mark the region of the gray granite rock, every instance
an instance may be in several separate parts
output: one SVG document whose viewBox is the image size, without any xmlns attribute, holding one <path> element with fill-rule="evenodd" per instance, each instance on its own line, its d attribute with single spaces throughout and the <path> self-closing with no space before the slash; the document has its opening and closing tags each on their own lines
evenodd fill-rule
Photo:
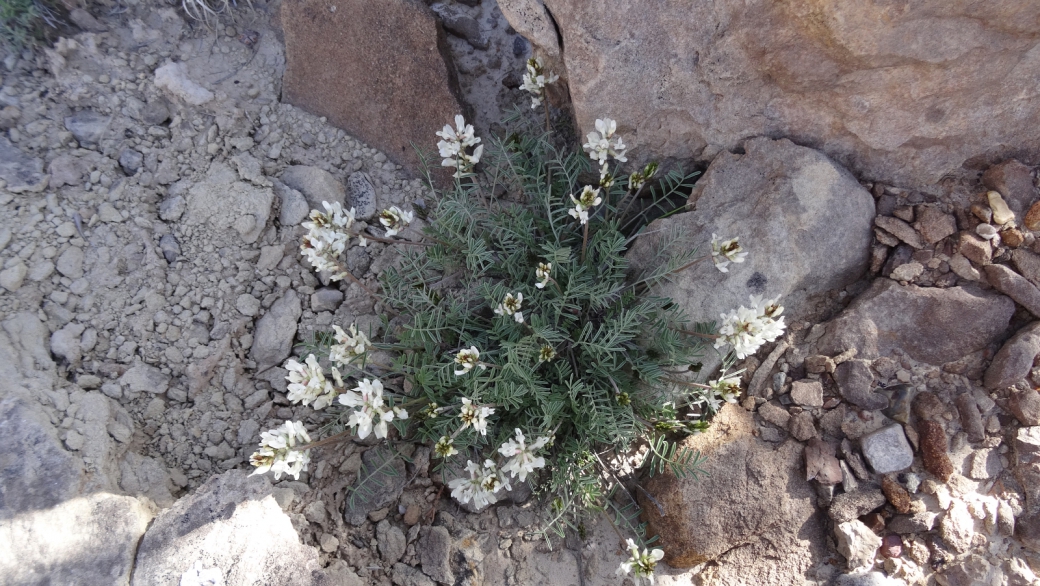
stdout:
<svg viewBox="0 0 1040 586">
<path fill-rule="evenodd" d="M 1011 411 L 1022 424 L 1026 426 L 1035 426 L 1040 425 L 1040 394 L 1033 388 L 1012 390 L 1008 403 L 1008 406 Z"/>
<path fill-rule="evenodd" d="M 0 180 L 6 183 L 5 189 L 12 193 L 20 193 L 24 192 L 35 193 L 43 191 L 48 186 L 49 176 L 43 173 L 43 162 L 38 158 L 30 157 L 9 141 L 6 136 L 0 136 Z"/>
<path fill-rule="evenodd" d="M 835 496 L 827 513 L 835 522 L 842 523 L 853 520 L 882 506 L 888 501 L 880 489 L 873 488 L 843 493 Z"/>
<path fill-rule="evenodd" d="M 244 470 L 232 470 L 212 478 L 190 495 L 181 499 L 157 517 L 140 542 L 131 586 L 175 585 L 200 562 L 205 569 L 217 568 L 227 586 L 243 586 L 255 584 L 277 584 L 281 586 L 315 586 L 323 576 L 316 549 L 301 544 L 291 521 L 275 500 L 269 480 L 263 476 L 251 476 Z"/>
<path fill-rule="evenodd" d="M 998 389 L 1010 386 L 1028 376 L 1035 358 L 1040 352 L 1040 322 L 1035 322 L 1022 328 L 1002 346 L 995 356 L 986 372 L 984 382 L 988 389 Z"/>
<path fill-rule="evenodd" d="M 363 172 L 355 172 L 348 177 L 347 181 L 348 199 L 348 206 L 355 209 L 356 217 L 361 220 L 370 220 L 376 215 L 377 209 L 377 199 L 375 189 L 367 174 Z"/>
<path fill-rule="evenodd" d="M 280 205 L 279 222 L 284 226 L 294 226 L 299 224 L 305 220 L 308 216 L 310 208 L 306 198 L 297 190 L 286 185 L 279 180 L 272 180 L 273 190 L 280 201 Z"/>
<path fill-rule="evenodd" d="M 857 358 L 872 360 L 882 356 L 891 356 L 895 350 L 901 350 L 917 360 L 936 365 L 955 361 L 1000 339 L 1004 335 L 1015 308 L 1014 303 L 1005 296 L 970 285 L 946 288 L 924 288 L 911 285 L 903 286 L 889 279 L 878 279 L 838 317 L 827 323 L 825 333 L 818 343 L 821 354 L 836 355 L 853 348 L 858 350 Z"/>
<path fill-rule="evenodd" d="M 989 264 L 982 269 L 990 285 L 1008 296 L 1035 316 L 1040 317 L 1040 290 L 1025 278 L 1004 265 Z"/>
<path fill-rule="evenodd" d="M 859 520 L 854 519 L 847 522 L 839 523 L 835 528 L 835 535 L 839 553 L 846 557 L 848 568 L 853 570 L 867 566 L 872 564 L 877 550 L 881 545 L 881 538 Z"/>
<path fill-rule="evenodd" d="M 119 383 L 124 387 L 133 392 L 145 392 L 157 394 L 163 394 L 169 387 L 171 378 L 170 375 L 162 373 L 159 369 L 143 362 L 137 362 L 134 366 L 127 370 L 119 380 Z"/>
<path fill-rule="evenodd" d="M 301 165 L 295 165 L 286 168 L 280 177 L 280 181 L 289 187 L 301 193 L 305 198 L 310 208 L 324 211 L 323 202 L 338 203 L 342 206 L 346 204 L 346 192 L 341 182 L 328 172 L 316 167 Z"/>
<path fill-rule="evenodd" d="M 844 399 L 855 405 L 867 410 L 879 410 L 888 406 L 889 400 L 885 395 L 876 391 L 874 383 L 875 379 L 868 360 L 851 359 L 837 365 L 834 374 L 834 378 Z"/>
<path fill-rule="evenodd" d="M 184 197 L 180 195 L 165 198 L 160 205 L 159 210 L 159 215 L 161 219 L 168 222 L 177 221 L 183 215 L 187 208 L 187 203 Z"/>
<path fill-rule="evenodd" d="M 447 529 L 440 526 L 433 526 L 421 542 L 420 557 L 423 573 L 439 583 L 450 584 L 455 584 L 455 577 L 452 571 L 450 558 L 452 547 L 452 539 Z"/>
<path fill-rule="evenodd" d="M 257 321 L 251 351 L 251 356 L 257 363 L 259 369 L 280 365 L 283 360 L 289 356 L 297 329 L 298 322 L 302 314 L 301 301 L 295 291 L 290 289 L 280 298 L 274 302 L 266 314 Z"/>
<path fill-rule="evenodd" d="M 392 564 L 398 562 L 403 556 L 406 550 L 407 542 L 404 532 L 398 527 L 391 525 L 388 521 L 384 519 L 377 524 L 376 531 L 376 536 L 380 555 L 383 561 L 388 564 Z"/>
<path fill-rule="evenodd" d="M 863 454 L 874 471 L 880 474 L 887 474 L 901 471 L 910 467 L 913 462 L 913 452 L 906 438 L 902 425 L 894 424 L 864 436 L 860 440 Z"/>
<path fill-rule="evenodd" d="M 799 405 L 810 407 L 822 407 L 823 403 L 823 387 L 821 382 L 816 380 L 806 379 L 808 380 L 796 381 L 792 383 L 790 394 L 792 400 Z"/>
<path fill-rule="evenodd" d="M 744 263 L 729 265 L 729 273 L 721 273 L 710 262 L 696 264 L 655 289 L 655 293 L 676 300 L 693 321 L 717 321 L 720 315 L 748 302 L 749 295 L 780 296 L 788 321 L 800 319 L 810 310 L 807 300 L 814 294 L 844 286 L 859 278 L 868 267 L 875 209 L 872 197 L 848 172 L 825 155 L 783 139 L 753 138 L 745 143 L 745 154 L 720 153 L 699 181 L 694 211 L 652 222 L 627 255 L 633 271 L 655 268 L 672 253 L 661 242 L 672 229 L 691 236 L 692 244 L 704 250 L 714 232 L 723 238 L 738 237 L 749 255 Z M 702 374 L 709 376 L 720 360 L 715 353 L 707 353 Z"/>
<path fill-rule="evenodd" d="M 328 288 L 322 288 L 315 291 L 310 298 L 311 310 L 315 312 L 324 312 L 322 311 L 334 312 L 338 309 L 344 298 L 343 292 L 338 289 Z"/>
<path fill-rule="evenodd" d="M 64 119 L 65 126 L 82 146 L 96 145 L 107 132 L 112 121 L 112 116 L 106 116 L 91 110 L 82 110 Z"/>
</svg>

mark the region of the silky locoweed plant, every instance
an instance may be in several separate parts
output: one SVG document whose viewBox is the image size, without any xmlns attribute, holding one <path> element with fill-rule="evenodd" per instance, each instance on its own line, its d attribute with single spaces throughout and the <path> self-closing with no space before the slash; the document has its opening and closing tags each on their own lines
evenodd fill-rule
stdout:
<svg viewBox="0 0 1040 586">
<path fill-rule="evenodd" d="M 562 152 L 543 134 L 517 133 L 482 143 L 461 117 L 439 134 L 442 165 L 456 170 L 452 185 L 412 212 L 394 208 L 380 215 L 383 235 L 358 230 L 353 212 L 328 203 L 324 212 L 313 210 L 301 250 L 314 266 L 334 278 L 350 279 L 377 297 L 388 311 L 380 331 L 361 332 L 354 324 L 327 334 L 326 367 L 314 355 L 288 361 L 289 400 L 323 410 L 328 419 L 320 440 L 301 445 L 302 427 L 272 432 L 253 460 L 258 473 L 269 469 L 298 476 L 310 459 L 292 454 L 351 437 L 402 438 L 431 445 L 446 488 L 457 501 L 479 508 L 495 503 L 516 485 L 527 482 L 546 501 L 544 535 L 582 528 L 589 513 L 604 512 L 645 547 L 648 541 L 634 499 L 621 478 L 642 445 L 642 464 L 653 474 L 669 470 L 678 476 L 697 475 L 700 457 L 676 440 L 702 428 L 725 401 L 736 402 L 740 374 L 728 372 L 737 357 L 745 357 L 781 335 L 784 326 L 778 301 L 758 298 L 724 316 L 717 334 L 708 324 L 691 324 L 672 300 L 653 295 L 654 285 L 698 262 L 710 259 L 721 272 L 748 256 L 736 240 L 711 235 L 705 254 L 698 256 L 692 235 L 669 231 L 663 240 L 679 251 L 660 266 L 631 267 L 623 254 L 654 216 L 680 209 L 695 175 L 673 172 L 658 178 L 655 164 L 615 180 L 626 151 L 615 120 L 598 119 L 582 151 Z M 347 246 L 364 246 L 370 241 L 405 244 L 396 264 L 382 271 L 377 290 L 350 274 L 342 261 Z M 618 570 L 650 578 L 661 551 L 640 551 L 630 540 L 631 559 Z M 694 381 L 703 351 L 725 353 L 723 373 L 705 385 Z M 414 215 L 423 219 L 422 242 L 401 239 L 401 231 L 413 230 Z"/>
</svg>

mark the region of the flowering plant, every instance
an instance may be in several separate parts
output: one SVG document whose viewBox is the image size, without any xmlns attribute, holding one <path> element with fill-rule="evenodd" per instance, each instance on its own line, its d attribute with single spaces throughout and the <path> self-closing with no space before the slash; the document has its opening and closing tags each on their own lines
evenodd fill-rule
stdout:
<svg viewBox="0 0 1040 586">
<path fill-rule="evenodd" d="M 479 508 L 496 502 L 515 485 L 526 482 L 550 501 L 545 528 L 561 535 L 564 527 L 580 527 L 586 512 L 614 509 L 616 520 L 647 544 L 645 531 L 631 512 L 636 502 L 618 477 L 634 446 L 645 445 L 644 464 L 652 473 L 669 469 L 677 475 L 697 474 L 699 455 L 678 445 L 674 437 L 700 431 L 724 401 L 736 401 L 740 377 L 724 368 L 718 379 L 705 384 L 695 382 L 697 366 L 711 339 L 729 366 L 781 335 L 784 325 L 778 300 L 751 299 L 751 308 L 741 307 L 726 315 L 717 335 L 708 324 L 691 324 L 673 301 L 653 295 L 653 286 L 701 260 L 711 260 L 722 273 L 748 256 L 737 240 L 712 236 L 706 254 L 699 257 L 684 233 L 668 233 L 665 243 L 680 251 L 656 267 L 630 267 L 623 254 L 652 218 L 681 210 L 695 174 L 670 173 L 659 178 L 654 163 L 615 181 L 626 150 L 615 120 L 597 120 L 582 153 L 562 154 L 547 135 L 518 132 L 505 141 L 490 139 L 487 149 L 461 116 L 439 133 L 442 165 L 458 170 L 453 186 L 422 210 L 424 243 L 402 251 L 400 262 L 381 271 L 378 299 L 397 316 L 380 335 L 337 327 L 329 339 L 330 376 L 325 375 L 316 357 L 289 361 L 290 400 L 327 411 L 338 434 L 311 446 L 348 436 L 388 438 L 394 426 L 403 437 L 432 445 L 438 469 L 453 498 Z M 316 268 L 349 275 L 337 259 L 352 237 L 353 212 L 326 205 L 327 213 L 314 212 L 302 249 Z M 259 470 L 299 471 L 307 465 L 293 441 L 303 428 L 288 431 L 267 441 L 253 459 Z M 630 540 L 631 559 L 618 570 L 650 579 L 662 550 L 642 551 Z M 392 207 L 379 216 L 388 242 L 413 220 L 413 213 Z M 377 364 L 370 356 L 374 348 L 393 356 L 391 364 Z"/>
</svg>

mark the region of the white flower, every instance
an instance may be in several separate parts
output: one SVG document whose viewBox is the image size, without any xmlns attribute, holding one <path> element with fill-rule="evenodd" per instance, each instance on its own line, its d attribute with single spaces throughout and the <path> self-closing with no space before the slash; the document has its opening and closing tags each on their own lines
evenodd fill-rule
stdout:
<svg viewBox="0 0 1040 586">
<path fill-rule="evenodd" d="M 454 447 L 452 438 L 448 436 L 442 436 L 434 446 L 434 452 L 437 457 L 446 458 L 458 453 L 458 452 Z"/>
<path fill-rule="evenodd" d="M 552 267 L 552 263 L 538 263 L 536 270 L 536 277 L 540 281 L 534 285 L 535 287 L 540 289 L 546 286 L 550 279 L 550 274 Z"/>
<path fill-rule="evenodd" d="M 654 584 L 654 573 L 657 564 L 664 556 L 663 550 L 659 549 L 654 549 L 651 551 L 644 549 L 641 555 L 638 547 L 632 539 L 628 539 L 626 543 L 630 553 L 629 559 L 622 563 L 616 573 L 618 575 L 633 573 L 637 586 L 641 578 L 646 578 L 649 584 Z"/>
<path fill-rule="evenodd" d="M 750 298 L 752 304 L 761 315 L 772 318 L 780 316 L 783 312 L 784 308 L 779 305 L 780 296 L 768 301 L 763 300 L 761 296 L 752 295 Z"/>
<path fill-rule="evenodd" d="M 293 359 L 288 360 L 285 367 L 289 374 L 286 378 L 290 383 L 287 388 L 287 397 L 291 402 L 306 405 L 314 403 L 313 408 L 319 410 L 330 404 L 336 396 L 335 387 L 332 382 L 326 379 L 322 369 L 314 355 L 310 354 L 305 361 L 306 365 L 301 364 Z M 334 376 L 337 380 L 337 384 L 342 385 L 338 371 L 333 367 Z"/>
<path fill-rule="evenodd" d="M 495 315 L 503 315 L 512 316 L 517 323 L 523 323 L 524 320 L 522 312 L 520 310 L 523 299 L 522 293 L 518 292 L 515 297 L 512 293 L 507 293 L 503 301 L 494 310 Z"/>
<path fill-rule="evenodd" d="M 540 437 L 531 446 L 526 446 L 524 435 L 520 429 L 515 429 L 516 441 L 508 440 L 498 450 L 501 455 L 511 458 L 502 468 L 503 471 L 508 472 L 514 477 L 518 477 L 522 483 L 528 474 L 533 473 L 535 469 L 544 467 L 545 461 L 543 457 L 536 456 L 535 452 L 545 446 L 550 439 L 546 437 Z"/>
<path fill-rule="evenodd" d="M 587 210 L 584 209 L 577 205 L 575 208 L 569 210 L 568 213 L 573 217 L 579 221 L 581 225 L 585 225 L 588 221 L 589 217 Z"/>
<path fill-rule="evenodd" d="M 540 58 L 532 58 L 527 61 L 526 72 L 523 76 L 523 82 L 521 88 L 532 94 L 532 108 L 535 108 L 542 103 L 545 96 L 545 89 L 546 85 L 556 82 L 559 76 L 551 72 L 547 74 L 544 71 L 542 62 Z"/>
<path fill-rule="evenodd" d="M 479 162 L 484 145 L 479 145 L 481 139 L 474 136 L 474 129 L 472 125 L 466 124 L 463 116 L 456 114 L 455 119 L 457 130 L 446 124 L 442 131 L 435 133 L 444 140 L 437 143 L 443 167 L 455 167 L 457 170 L 454 176 L 459 178 L 472 169 L 475 164 Z M 466 148 L 477 145 L 471 154 L 467 154 Z"/>
<path fill-rule="evenodd" d="M 588 223 L 588 210 L 602 203 L 602 199 L 599 188 L 594 188 L 591 186 L 586 185 L 583 189 L 581 193 L 577 199 L 572 193 L 569 197 L 576 206 L 568 212 L 571 216 L 579 220 L 582 225 Z"/>
<path fill-rule="evenodd" d="M 201 560 L 196 560 L 191 568 L 182 574 L 179 584 L 179 586 L 225 586 L 225 582 L 223 573 L 218 567 L 209 568 L 205 568 Z"/>
<path fill-rule="evenodd" d="M 386 236 L 391 237 L 397 234 L 413 221 L 414 217 L 414 213 L 404 211 L 396 206 L 392 206 L 382 211 L 379 217 L 379 221 L 386 229 Z"/>
<path fill-rule="evenodd" d="M 345 213 L 338 202 L 333 203 L 323 202 L 326 213 L 315 210 L 310 211 L 310 221 L 301 224 L 308 230 L 301 243 L 301 252 L 316 270 L 333 273 L 333 280 L 343 279 L 336 274 L 339 268 L 336 260 L 344 251 L 350 236 L 349 229 L 355 220 L 355 211 L 353 207 Z"/>
<path fill-rule="evenodd" d="M 711 242 L 711 254 L 713 262 L 718 270 L 724 273 L 728 272 L 728 265 L 731 263 L 742 263 L 746 258 L 748 253 L 739 245 L 738 238 L 729 239 L 724 241 L 720 239 L 713 232 Z"/>
<path fill-rule="evenodd" d="M 306 470 L 310 460 L 309 451 L 292 449 L 299 443 L 309 443 L 311 440 L 302 422 L 286 421 L 282 427 L 261 433 L 260 449 L 251 455 L 250 462 L 256 469 L 252 475 L 263 474 L 269 471 L 273 471 L 275 480 L 279 479 L 283 473 L 293 476 L 298 481 L 300 473 Z"/>
<path fill-rule="evenodd" d="M 715 348 L 721 348 L 728 344 L 732 347 L 738 359 L 742 359 L 756 352 L 764 343 L 774 341 L 783 333 L 785 326 L 783 317 L 776 318 L 784 309 L 777 304 L 779 298 L 764 303 L 760 297 L 752 295 L 751 300 L 751 308 L 741 306 L 737 309 L 722 315 L 723 323 L 719 330 L 720 337 L 715 342 Z"/>
<path fill-rule="evenodd" d="M 459 416 L 463 423 L 462 429 L 472 424 L 475 430 L 481 434 L 486 436 L 487 423 L 486 418 L 495 412 L 495 409 L 490 407 L 479 407 L 471 402 L 467 397 L 461 400 L 463 405 Z"/>
<path fill-rule="evenodd" d="M 711 380 L 708 384 L 715 395 L 719 396 L 728 403 L 736 403 L 740 392 L 740 376 L 730 376 L 715 380 Z"/>
<path fill-rule="evenodd" d="M 588 142 L 582 147 L 588 152 L 591 159 L 595 161 L 605 162 L 611 157 L 620 162 L 626 162 L 626 148 L 621 138 L 613 138 L 617 127 L 616 121 L 608 119 L 597 119 L 595 123 L 596 131 L 587 134 Z"/>
<path fill-rule="evenodd" d="M 455 376 L 460 376 L 469 372 L 477 365 L 483 370 L 487 367 L 479 361 L 480 352 L 474 345 L 468 349 L 464 349 L 459 351 L 454 360 L 455 364 L 460 364 L 461 368 L 454 371 Z"/>
<path fill-rule="evenodd" d="M 352 324 L 349 329 L 349 334 L 338 326 L 332 326 L 335 332 L 334 339 L 338 342 L 330 347 L 330 360 L 338 364 L 345 365 L 349 364 L 353 359 L 366 353 L 371 345 L 370 341 L 364 333 L 358 331 L 356 324 Z"/>
<path fill-rule="evenodd" d="M 494 462 L 490 460 L 485 460 L 483 467 L 471 461 L 467 461 L 466 470 L 469 476 L 451 480 L 448 485 L 452 490 L 451 496 L 461 503 L 473 502 L 476 507 L 480 509 L 497 502 L 496 492 L 503 488 L 509 491 L 510 487 L 508 480 L 504 478 L 496 468 Z"/>
<path fill-rule="evenodd" d="M 540 348 L 539 355 L 539 362 L 551 362 L 556 356 L 556 351 L 552 346 L 548 345 L 544 345 Z"/>
<path fill-rule="evenodd" d="M 345 406 L 357 408 L 351 414 L 347 424 L 350 428 L 357 426 L 358 438 L 363 439 L 374 430 L 375 437 L 382 439 L 386 438 L 388 433 L 388 423 L 394 419 L 395 415 L 399 419 L 407 419 L 408 415 L 406 411 L 400 408 L 388 409 L 384 406 L 383 395 L 383 384 L 377 379 L 363 379 L 356 388 L 339 396 L 339 402 Z"/>
</svg>

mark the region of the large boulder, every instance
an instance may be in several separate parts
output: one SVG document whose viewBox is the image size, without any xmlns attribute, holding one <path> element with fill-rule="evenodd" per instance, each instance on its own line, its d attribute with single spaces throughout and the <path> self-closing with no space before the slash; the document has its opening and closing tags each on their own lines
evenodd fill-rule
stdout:
<svg viewBox="0 0 1040 586">
<path fill-rule="evenodd" d="M 914 2 L 846 2 L 726 0 L 708 3 L 685 0 L 655 4 L 651 10 L 640 0 L 620 0 L 607 7 L 583 0 L 543 0 L 559 33 L 578 128 L 589 132 L 596 117 L 616 117 L 637 164 L 649 159 L 709 160 L 718 152 L 734 148 L 747 136 L 784 136 L 824 151 L 863 177 L 912 186 L 930 185 L 962 166 L 1018 153 L 1031 163 L 1040 153 L 1040 137 L 1031 131 L 1040 123 L 1040 100 L 1035 99 L 1036 78 L 1040 75 L 1040 50 L 1034 39 L 1040 31 L 1040 3 L 1024 0 L 996 0 L 982 4 L 968 0 L 921 0 Z M 556 48 L 536 45 L 555 30 L 529 31 L 535 22 L 548 29 L 548 19 L 520 21 L 514 14 L 533 14 L 542 0 L 499 0 L 506 17 L 547 56 Z"/>
<path fill-rule="evenodd" d="M 858 352 L 857 357 L 868 360 L 891 355 L 898 348 L 917 360 L 935 365 L 956 361 L 997 341 L 1004 335 L 1015 309 L 1014 301 L 1005 296 L 970 285 L 947 288 L 924 288 L 911 285 L 903 286 L 889 279 L 878 279 L 838 317 L 827 324 L 824 336 L 818 341 L 821 354 L 834 355 L 855 348 Z"/>
<path fill-rule="evenodd" d="M 304 0 L 282 4 L 281 15 L 285 41 L 286 67 L 283 82 L 283 101 L 321 116 L 418 174 L 419 160 L 411 144 L 432 152 L 437 139 L 435 133 L 464 110 L 458 97 L 458 82 L 447 52 L 446 39 L 431 10 L 421 0 L 390 0 L 374 3 L 364 0 Z"/>
<path fill-rule="evenodd" d="M 824 557 L 826 539 L 815 503 L 817 493 L 805 478 L 802 444 L 790 441 L 777 448 L 754 437 L 755 424 L 751 414 L 734 405 L 726 405 L 707 431 L 684 440 L 683 447 L 700 451 L 706 458 L 703 468 L 705 473 L 696 478 L 678 479 L 670 473 L 655 476 L 644 484 L 653 501 L 638 492 L 649 534 L 660 535 L 667 565 L 681 569 L 712 561 L 713 577 L 704 577 L 707 584 L 763 584 L 800 583 L 817 560 Z M 752 577 L 735 575 L 733 569 L 751 567 L 763 574 Z M 767 567 L 753 561 L 763 558 L 773 560 Z"/>
<path fill-rule="evenodd" d="M 154 514 L 151 503 L 128 496 L 120 496 L 101 492 L 61 502 L 51 508 L 34 511 L 0 523 L 0 542 L 6 545 L 0 549 L 0 575 L 4 575 L 4 583 L 25 586 L 44 586 L 54 584 L 89 584 L 121 586 L 129 586 L 137 545 Z"/>
<path fill-rule="evenodd" d="M 266 584 L 289 586 L 320 584 L 325 582 L 316 549 L 301 544 L 289 518 L 279 507 L 273 496 L 271 483 L 266 477 L 250 476 L 246 471 L 232 470 L 211 478 L 194 493 L 181 499 L 158 516 L 145 534 L 138 549 L 132 584 L 144 586 L 177 586 L 186 573 L 217 570 L 227 586 Z"/>
<path fill-rule="evenodd" d="M 137 544 L 154 514 L 154 502 L 170 502 L 167 473 L 159 461 L 126 451 L 134 426 L 127 411 L 98 391 L 84 391 L 58 378 L 46 349 L 47 329 L 32 313 L 20 313 L 7 318 L 0 326 L 0 440 L 6 448 L 0 456 L 0 544 L 0 574 L 6 583 L 28 586 L 55 584 L 129 584 Z M 135 483 L 130 483 L 125 472 L 120 478 L 120 466 L 136 468 Z M 130 494 L 146 494 L 149 498 L 115 495 L 121 485 Z M 64 419 L 66 423 L 60 431 L 56 423 Z"/>
<path fill-rule="evenodd" d="M 728 273 L 719 272 L 710 261 L 700 262 L 676 274 L 672 280 L 657 287 L 654 293 L 674 299 L 694 322 L 719 321 L 720 315 L 748 302 L 751 294 L 779 297 L 789 320 L 803 317 L 810 309 L 808 302 L 811 296 L 848 285 L 864 273 L 867 268 L 875 207 L 871 196 L 850 174 L 823 154 L 788 141 L 759 138 L 747 141 L 745 154 L 721 153 L 698 182 L 699 193 L 693 211 L 653 222 L 636 242 L 628 256 L 632 267 L 656 268 L 671 249 L 662 244 L 670 231 L 679 230 L 690 236 L 702 255 L 708 253 L 713 232 L 722 238 L 738 237 L 749 254 L 744 263 L 728 265 Z M 703 372 L 710 372 L 720 361 L 715 352 L 707 352 Z"/>
</svg>

